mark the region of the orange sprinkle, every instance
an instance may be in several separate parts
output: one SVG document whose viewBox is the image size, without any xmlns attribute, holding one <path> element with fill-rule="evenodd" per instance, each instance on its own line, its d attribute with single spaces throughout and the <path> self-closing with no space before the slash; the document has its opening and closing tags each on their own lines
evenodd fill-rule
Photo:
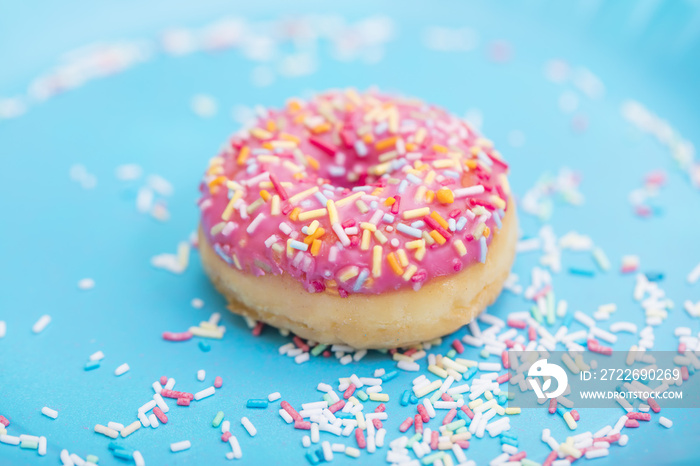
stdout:
<svg viewBox="0 0 700 466">
<path fill-rule="evenodd" d="M 417 145 L 414 143 L 406 143 L 406 150 L 410 152 L 413 151 L 415 151 L 417 149 Z"/>
<path fill-rule="evenodd" d="M 449 227 L 448 223 L 437 211 L 433 211 L 430 216 L 441 226 L 446 229 Z"/>
<path fill-rule="evenodd" d="M 448 152 L 448 148 L 444 146 L 437 144 L 433 144 L 432 149 L 437 152 L 442 153 L 446 153 Z"/>
<path fill-rule="evenodd" d="M 310 249 L 310 252 L 312 256 L 317 256 L 320 251 L 322 243 L 322 241 L 318 239 L 314 239 Z"/>
<path fill-rule="evenodd" d="M 288 108 L 290 112 L 295 113 L 301 110 L 301 105 L 298 100 L 294 99 L 290 99 L 287 103 L 287 108 Z"/>
<path fill-rule="evenodd" d="M 264 142 L 262 145 L 262 147 L 269 150 L 273 150 L 274 148 L 274 147 L 271 142 Z"/>
<path fill-rule="evenodd" d="M 490 236 L 490 228 L 488 227 L 486 227 L 483 232 L 483 236 L 487 238 Z"/>
<path fill-rule="evenodd" d="M 237 163 L 239 166 L 244 165 L 250 153 L 249 147 L 247 146 L 243 146 L 245 147 L 242 147 L 238 155 L 237 159 Z"/>
<path fill-rule="evenodd" d="M 454 194 L 451 189 L 444 187 L 440 188 L 437 192 L 437 197 L 438 201 L 442 204 L 450 204 L 454 202 Z"/>
<path fill-rule="evenodd" d="M 270 200 L 271 198 L 271 194 L 266 190 L 261 190 L 260 193 L 259 192 L 261 198 L 266 202 Z"/>
<path fill-rule="evenodd" d="M 379 196 L 383 190 L 384 189 L 380 187 L 376 187 L 371 194 L 370 192 L 370 195 L 375 196 Z"/>
<path fill-rule="evenodd" d="M 393 197 L 390 197 L 386 199 L 384 203 L 386 206 L 390 206 L 394 204 L 396 201 L 397 200 Z"/>
<path fill-rule="evenodd" d="M 375 143 L 375 148 L 379 151 L 383 151 L 395 146 L 396 144 L 397 138 L 398 137 L 394 136 L 393 137 L 389 137 L 378 141 Z"/>
<path fill-rule="evenodd" d="M 466 166 L 471 170 L 475 169 L 477 166 L 477 162 L 474 160 L 466 160 L 465 163 Z"/>
<path fill-rule="evenodd" d="M 318 170 L 320 167 L 320 165 L 318 161 L 312 157 L 307 155 L 305 157 L 308 163 L 313 169 Z"/>
<path fill-rule="evenodd" d="M 426 202 L 430 203 L 433 202 L 435 196 L 435 192 L 432 190 L 428 190 L 426 193 L 425 198 L 426 196 Z"/>
<path fill-rule="evenodd" d="M 325 230 L 321 227 L 318 227 L 315 232 L 311 235 L 309 235 L 304 239 L 304 243 L 309 244 L 316 240 L 325 234 Z"/>
<path fill-rule="evenodd" d="M 430 233 L 430 235 L 437 243 L 441 245 L 445 243 L 446 239 L 437 231 L 433 229 Z"/>
<path fill-rule="evenodd" d="M 295 180 L 300 180 L 304 178 L 305 177 L 304 173 L 300 172 L 297 172 L 292 175 Z"/>
<path fill-rule="evenodd" d="M 273 119 L 268 119 L 266 123 L 267 130 L 271 132 L 274 132 L 276 129 L 276 125 Z"/>
<path fill-rule="evenodd" d="M 226 182 L 227 178 L 224 176 L 218 176 L 208 183 L 210 190 L 213 188 Z"/>
<path fill-rule="evenodd" d="M 288 141 L 292 141 L 298 144 L 301 141 L 297 137 L 291 134 L 282 132 L 279 136 L 280 139 Z"/>
<path fill-rule="evenodd" d="M 371 144 L 374 140 L 372 133 L 365 133 L 362 137 L 363 141 L 367 144 Z"/>
<path fill-rule="evenodd" d="M 387 260 L 390 266 L 395 273 L 400 276 L 403 275 L 404 270 L 403 269 L 399 262 L 395 253 L 391 251 L 391 253 L 387 255 Z M 444 237 L 443 240 L 444 242 Z"/>
<path fill-rule="evenodd" d="M 328 131 L 331 129 L 331 125 L 327 122 L 325 122 L 312 128 L 311 131 L 312 133 L 317 134 L 323 133 Z"/>
<path fill-rule="evenodd" d="M 301 124 L 305 120 L 306 116 L 303 112 L 299 112 L 294 118 L 294 123 L 297 124 Z"/>
<path fill-rule="evenodd" d="M 301 212 L 301 208 L 300 207 L 296 207 L 290 212 L 289 217 L 291 220 L 296 221 L 298 220 L 299 213 Z"/>
</svg>

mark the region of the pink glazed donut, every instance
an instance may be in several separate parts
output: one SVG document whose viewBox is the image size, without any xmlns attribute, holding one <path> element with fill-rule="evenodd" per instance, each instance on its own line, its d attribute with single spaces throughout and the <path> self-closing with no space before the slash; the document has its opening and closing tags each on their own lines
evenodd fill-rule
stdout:
<svg viewBox="0 0 700 466">
<path fill-rule="evenodd" d="M 452 332 L 472 320 L 498 296 L 514 260 L 517 220 L 506 175 L 508 167 L 496 149 L 464 121 L 420 100 L 373 93 L 362 93 L 352 90 L 324 92 L 307 101 L 291 98 L 283 110 L 263 109 L 249 126 L 232 136 L 219 155 L 212 159 L 201 183 L 199 244 L 204 268 L 218 290 L 225 296 L 232 311 L 324 344 L 340 343 L 359 348 L 395 348 L 430 340 Z"/>
</svg>

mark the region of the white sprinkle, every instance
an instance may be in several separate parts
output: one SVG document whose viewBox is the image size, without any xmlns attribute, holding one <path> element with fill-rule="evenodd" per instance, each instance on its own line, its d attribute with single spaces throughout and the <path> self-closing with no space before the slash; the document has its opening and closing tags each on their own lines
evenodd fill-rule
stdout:
<svg viewBox="0 0 700 466">
<path fill-rule="evenodd" d="M 279 392 L 275 392 L 268 395 L 268 400 L 269 402 L 273 402 L 281 398 L 281 394 Z"/>
<path fill-rule="evenodd" d="M 243 425 L 246 430 L 251 436 L 255 436 L 257 432 L 257 431 L 255 427 L 246 416 L 241 419 L 242 426 Z"/>
<path fill-rule="evenodd" d="M 673 422 L 669 419 L 665 417 L 661 416 L 659 419 L 659 423 L 663 426 L 667 428 L 671 428 L 673 424 Z"/>
<path fill-rule="evenodd" d="M 200 381 L 204 381 L 206 376 L 206 374 L 205 370 L 201 369 L 197 371 L 197 380 Z"/>
<path fill-rule="evenodd" d="M 185 440 L 185 441 L 176 442 L 171 444 L 170 447 L 172 452 L 177 452 L 185 450 L 191 448 L 191 444 L 189 440 Z"/>
<path fill-rule="evenodd" d="M 700 263 L 698 263 L 691 271 L 688 275 L 687 278 L 688 283 L 693 284 L 697 282 L 700 278 Z"/>
<path fill-rule="evenodd" d="M 133 458 L 136 466 L 145 466 L 145 462 L 143 457 L 141 453 L 138 451 L 134 451 L 133 454 Z"/>
<path fill-rule="evenodd" d="M 176 382 L 174 378 L 169 378 L 164 387 L 164 389 L 168 390 L 172 390 L 174 387 L 176 383 Z"/>
<path fill-rule="evenodd" d="M 126 164 L 116 167 L 115 174 L 116 178 L 122 181 L 129 181 L 137 179 L 142 176 L 142 169 L 139 165 L 133 164 Z"/>
<path fill-rule="evenodd" d="M 111 421 L 109 423 L 108 421 L 107 427 L 115 430 L 119 432 L 120 432 L 124 429 L 124 425 L 123 424 Z"/>
<path fill-rule="evenodd" d="M 154 413 L 150 414 L 148 418 L 152 428 L 156 429 L 159 425 L 159 423 L 157 418 Z"/>
<path fill-rule="evenodd" d="M 297 364 L 301 364 L 309 360 L 310 358 L 310 356 L 308 352 L 305 352 L 300 354 L 295 357 L 295 361 Z"/>
<path fill-rule="evenodd" d="M 140 407 L 138 408 L 138 412 L 146 413 L 152 409 L 156 406 L 156 402 L 155 400 L 151 400 L 146 403 Z"/>
<path fill-rule="evenodd" d="M 56 419 L 58 415 L 58 412 L 48 407 L 43 407 L 41 411 L 44 415 L 53 419 Z"/>
<path fill-rule="evenodd" d="M 33 333 L 37 334 L 42 332 L 51 321 L 51 317 L 48 315 L 44 315 L 39 318 L 39 320 L 33 325 L 32 329 Z"/>
<path fill-rule="evenodd" d="M 2 338 L 5 336 L 6 332 L 6 322 L 4 321 L 0 321 L 0 338 Z"/>
<path fill-rule="evenodd" d="M 215 100 L 211 96 L 203 94 L 196 94 L 191 101 L 191 107 L 193 112 L 198 116 L 202 118 L 209 118 L 214 116 L 217 112 L 217 105 Z"/>
<path fill-rule="evenodd" d="M 78 287 L 82 290 L 88 290 L 94 288 L 95 284 L 94 280 L 90 278 L 83 278 L 85 279 L 81 279 L 78 283 Z"/>
<path fill-rule="evenodd" d="M 42 436 L 39 439 L 38 450 L 38 454 L 42 456 L 45 456 L 47 452 L 47 441 L 46 437 Z"/>
<path fill-rule="evenodd" d="M 215 392 L 215 386 L 211 386 L 207 388 L 198 392 L 194 394 L 194 399 L 198 401 L 214 394 Z"/>
<path fill-rule="evenodd" d="M 196 309 L 201 309 L 204 305 L 204 301 L 201 299 L 197 298 L 193 298 L 191 302 L 191 306 Z"/>
<path fill-rule="evenodd" d="M 124 363 L 116 368 L 115 372 L 114 372 L 116 376 L 120 376 L 127 372 L 130 368 L 128 364 L 126 363 Z"/>
<path fill-rule="evenodd" d="M 20 441 L 19 437 L 7 435 L 0 435 L 0 442 L 3 443 L 11 445 L 17 445 L 21 442 Z"/>
<path fill-rule="evenodd" d="M 92 361 L 99 361 L 103 359 L 104 359 L 105 356 L 103 352 L 102 351 L 98 351 L 89 356 L 89 360 Z"/>
<path fill-rule="evenodd" d="M 232 452 L 234 456 L 234 458 L 240 459 L 242 457 L 242 453 L 240 445 L 236 437 L 232 435 L 229 439 L 229 443 L 232 449 Z"/>
</svg>

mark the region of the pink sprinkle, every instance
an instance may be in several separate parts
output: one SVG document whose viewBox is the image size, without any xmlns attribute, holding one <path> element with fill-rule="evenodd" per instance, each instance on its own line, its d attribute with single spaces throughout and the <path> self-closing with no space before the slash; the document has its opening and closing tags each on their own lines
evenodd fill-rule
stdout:
<svg viewBox="0 0 700 466">
<path fill-rule="evenodd" d="M 558 455 L 558 451 L 551 451 L 549 455 L 546 458 L 542 466 L 551 466 L 555 459 L 557 459 Z"/>
<path fill-rule="evenodd" d="M 402 423 L 399 428 L 400 432 L 405 433 L 412 425 L 414 421 L 415 420 L 411 417 L 407 417 Z"/>
<path fill-rule="evenodd" d="M 178 342 L 190 340 L 194 335 L 189 331 L 177 333 L 173 332 L 166 332 L 168 331 L 162 333 L 162 338 L 167 341 Z"/>
<path fill-rule="evenodd" d="M 373 423 L 375 427 L 377 430 L 381 429 L 383 425 L 381 421 L 380 420 L 375 418 L 374 420 L 373 418 Z"/>
<path fill-rule="evenodd" d="M 153 413 L 158 419 L 161 423 L 166 424 L 168 421 L 168 419 L 164 412 L 158 407 L 157 406 L 153 408 Z"/>
<path fill-rule="evenodd" d="M 164 386 L 165 384 L 166 386 L 167 382 L 168 378 L 165 376 L 161 376 L 160 379 L 160 384 Z"/>
<path fill-rule="evenodd" d="M 678 350 L 677 350 L 679 354 L 684 355 L 685 352 L 687 348 L 685 344 L 686 343 L 679 343 Z"/>
<path fill-rule="evenodd" d="M 469 441 L 465 440 L 459 440 L 455 442 L 454 443 L 458 445 L 464 450 L 468 449 L 470 444 L 469 445 Z"/>
<path fill-rule="evenodd" d="M 549 293 L 552 288 L 551 285 L 546 285 L 535 294 L 532 298 L 533 301 L 537 301 L 539 298 L 543 297 Z"/>
<path fill-rule="evenodd" d="M 423 422 L 420 414 L 416 414 L 414 417 L 414 425 L 415 433 L 419 433 L 422 434 L 423 432 Z"/>
<path fill-rule="evenodd" d="M 509 360 L 509 356 L 507 351 L 503 351 L 501 355 L 502 362 L 502 366 L 506 369 L 509 369 L 510 367 Z"/>
<path fill-rule="evenodd" d="M 534 327 L 529 327 L 528 330 L 528 335 L 529 341 L 534 341 L 537 339 L 537 335 L 536 330 Z"/>
<path fill-rule="evenodd" d="M 464 347 L 462 343 L 459 339 L 455 339 L 452 343 L 452 346 L 458 354 L 462 354 L 464 351 Z"/>
<path fill-rule="evenodd" d="M 5 427 L 9 426 L 10 422 L 8 419 L 1 415 L 0 416 L 0 424 L 4 425 Z"/>
<path fill-rule="evenodd" d="M 320 139 L 313 137 L 309 137 L 308 142 L 325 152 L 328 155 L 333 156 L 337 152 L 338 152 L 337 148 L 333 145 L 320 140 Z"/>
<path fill-rule="evenodd" d="M 286 401 L 282 401 L 280 405 L 282 409 L 283 409 L 296 421 L 303 421 L 303 419 L 301 415 Z"/>
<path fill-rule="evenodd" d="M 453 421 L 457 413 L 456 407 L 449 410 L 449 411 L 445 416 L 442 422 L 442 425 L 446 425 Z"/>
<path fill-rule="evenodd" d="M 648 413 L 636 412 L 630 412 L 626 414 L 629 419 L 631 419 L 645 421 L 650 421 L 652 416 Z"/>
<path fill-rule="evenodd" d="M 221 438 L 222 442 L 228 442 L 228 441 L 232 435 L 231 432 L 226 432 L 222 434 Z"/>
<path fill-rule="evenodd" d="M 354 384 L 350 384 L 344 393 L 343 397 L 345 398 L 343 399 L 349 399 L 354 393 L 356 389 L 356 387 Z"/>
<path fill-rule="evenodd" d="M 343 400 L 339 400 L 328 408 L 331 413 L 334 413 L 342 409 L 345 405 L 345 401 Z"/>
<path fill-rule="evenodd" d="M 394 197 L 395 201 L 391 206 L 390 211 L 392 214 L 397 215 L 399 212 L 401 197 L 400 195 L 395 195 Z"/>
<path fill-rule="evenodd" d="M 345 228 L 349 228 L 355 225 L 356 225 L 356 223 L 355 219 L 348 219 L 341 223 L 341 225 L 345 230 Z"/>
<path fill-rule="evenodd" d="M 572 417 L 575 421 L 579 421 L 580 419 L 580 415 L 577 410 L 573 409 L 575 410 L 571 410 L 570 412 L 572 416 Z"/>
<path fill-rule="evenodd" d="M 526 456 L 526 452 L 524 451 L 522 451 L 512 456 L 507 460 L 511 462 L 516 462 L 521 460 L 525 458 Z"/>
<path fill-rule="evenodd" d="M 473 412 L 468 406 L 464 405 L 461 408 L 461 409 L 469 418 L 471 421 L 474 417 L 474 413 Z"/>
<path fill-rule="evenodd" d="M 687 381 L 689 378 L 689 374 L 687 366 L 682 366 L 681 369 L 681 373 L 682 379 L 683 381 Z"/>
<path fill-rule="evenodd" d="M 385 411 L 386 407 L 384 403 L 380 403 L 375 409 L 374 412 L 376 413 L 380 413 Z"/>
<path fill-rule="evenodd" d="M 435 430 L 431 432 L 431 436 L 430 445 L 431 450 L 437 450 L 439 442 L 439 431 Z"/>
<path fill-rule="evenodd" d="M 511 375 L 509 371 L 509 373 L 503 374 L 499 376 L 496 380 L 498 384 L 501 384 L 506 382 L 511 379 L 510 378 Z"/>
<path fill-rule="evenodd" d="M 362 449 L 366 448 L 366 441 L 363 430 L 358 427 L 355 431 L 355 435 L 358 447 Z"/>
<path fill-rule="evenodd" d="M 659 413 L 661 409 L 657 402 L 652 398 L 648 398 L 647 400 L 647 404 L 650 406 L 651 410 L 655 413 Z"/>
<path fill-rule="evenodd" d="M 217 388 L 221 388 L 223 384 L 223 382 L 222 377 L 218 376 L 216 376 L 214 382 L 214 387 Z"/>
<path fill-rule="evenodd" d="M 427 410 L 423 404 L 419 404 L 417 407 L 417 410 L 421 417 L 423 422 L 429 422 L 430 418 L 427 412 Z"/>
<path fill-rule="evenodd" d="M 310 430 L 312 424 L 308 421 L 295 421 L 294 425 L 295 429 L 304 430 Z"/>
<path fill-rule="evenodd" d="M 310 349 L 309 345 L 304 342 L 300 337 L 294 335 L 293 340 L 294 344 L 305 352 L 309 352 L 311 350 Z"/>
<path fill-rule="evenodd" d="M 264 327 L 264 323 L 262 322 L 258 322 L 252 330 L 251 332 L 253 336 L 259 336 L 261 333 Z"/>
<path fill-rule="evenodd" d="M 548 409 L 548 411 L 550 414 L 554 414 L 556 412 L 557 408 L 557 402 L 556 398 L 552 398 L 550 401 Z"/>
<path fill-rule="evenodd" d="M 441 396 L 441 400 L 443 401 L 450 402 L 454 401 L 452 397 L 448 394 L 447 393 L 443 393 Z"/>
<path fill-rule="evenodd" d="M 521 329 L 525 329 L 527 326 L 527 322 L 523 320 L 511 319 L 510 317 L 507 321 L 507 325 L 510 327 Z"/>
<path fill-rule="evenodd" d="M 190 399 L 186 398 L 178 398 L 177 401 L 177 405 L 180 406 L 189 406 L 190 404 Z"/>
<path fill-rule="evenodd" d="M 288 199 L 288 195 L 286 191 L 280 183 L 278 179 L 274 174 L 270 173 L 269 177 L 272 184 L 282 200 L 286 200 Z"/>
<path fill-rule="evenodd" d="M 453 209 L 448 215 L 449 218 L 456 218 L 461 212 L 461 210 L 459 209 Z"/>
<path fill-rule="evenodd" d="M 625 423 L 625 427 L 628 428 L 635 428 L 639 427 L 640 424 L 639 423 L 636 419 L 628 419 Z"/>
<path fill-rule="evenodd" d="M 171 390 L 163 389 L 160 394 L 162 397 L 179 399 L 182 398 L 190 400 L 194 399 L 194 395 L 190 393 L 186 392 L 175 391 Z"/>
</svg>

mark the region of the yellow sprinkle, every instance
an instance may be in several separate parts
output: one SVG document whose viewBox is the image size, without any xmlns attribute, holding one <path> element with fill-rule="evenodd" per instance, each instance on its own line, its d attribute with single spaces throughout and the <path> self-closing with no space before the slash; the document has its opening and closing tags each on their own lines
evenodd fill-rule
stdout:
<svg viewBox="0 0 700 466">
<path fill-rule="evenodd" d="M 458 372 L 462 373 L 467 371 L 468 367 L 453 360 L 445 356 L 443 356 L 441 360 L 443 366 L 449 369 L 452 369 Z"/>
<path fill-rule="evenodd" d="M 463 240 L 458 239 L 454 241 L 454 246 L 458 253 L 461 257 L 465 256 L 467 254 L 467 250 L 466 247 L 462 241 Z"/>
<path fill-rule="evenodd" d="M 314 158 L 308 155 L 306 155 L 305 158 L 307 162 L 313 169 L 318 170 L 320 167 L 320 165 L 318 161 Z"/>
<path fill-rule="evenodd" d="M 479 364 L 477 362 L 473 360 L 469 360 L 461 358 L 455 358 L 455 362 L 456 362 L 463 365 L 467 367 L 475 367 Z"/>
<path fill-rule="evenodd" d="M 318 220 L 313 220 L 307 229 L 307 235 L 313 235 L 318 227 L 319 227 L 319 224 Z"/>
<path fill-rule="evenodd" d="M 397 151 L 393 150 L 392 151 L 386 152 L 379 155 L 378 159 L 380 162 L 384 162 L 395 159 L 399 155 Z"/>
<path fill-rule="evenodd" d="M 507 407 L 505 410 L 505 414 L 510 415 L 520 414 L 521 412 L 521 408 L 519 407 Z"/>
<path fill-rule="evenodd" d="M 361 228 L 365 230 L 369 230 L 369 231 L 373 232 L 377 230 L 377 228 L 374 224 L 367 222 L 361 222 L 360 225 Z"/>
<path fill-rule="evenodd" d="M 238 258 L 236 254 L 232 254 L 232 259 L 237 269 L 242 270 L 242 267 Z"/>
<path fill-rule="evenodd" d="M 369 250 L 371 238 L 371 232 L 368 230 L 363 230 L 362 238 L 360 246 L 360 249 L 364 251 Z"/>
<path fill-rule="evenodd" d="M 382 260 L 383 248 L 379 245 L 375 245 L 373 248 L 373 258 L 372 277 L 380 277 L 382 273 Z"/>
<path fill-rule="evenodd" d="M 388 254 L 387 256 L 387 260 L 390 266 L 396 275 L 400 275 L 399 276 L 403 275 L 404 271 L 397 259 L 396 254 L 392 252 L 392 253 Z"/>
<path fill-rule="evenodd" d="M 340 282 L 345 282 L 355 277 L 359 274 L 359 268 L 356 266 L 350 266 L 346 268 L 338 275 L 338 280 L 342 281 Z"/>
<path fill-rule="evenodd" d="M 389 400 L 389 395 L 386 393 L 370 393 L 368 398 L 372 401 L 384 402 L 388 402 Z M 358 426 L 359 428 L 359 423 Z"/>
<path fill-rule="evenodd" d="M 416 397 L 420 398 L 440 388 L 443 382 L 439 380 L 436 380 L 431 383 L 427 385 L 417 387 L 413 387 L 413 390 Z"/>
<path fill-rule="evenodd" d="M 210 229 L 210 236 L 214 236 L 218 234 L 222 231 L 225 226 L 227 222 L 220 222 L 216 224 Z"/>
<path fill-rule="evenodd" d="M 402 267 L 404 267 L 408 266 L 409 262 L 406 252 L 404 249 L 398 249 L 396 252 L 399 259 L 399 263 L 400 263 Z"/>
<path fill-rule="evenodd" d="M 358 411 L 355 416 L 356 416 L 357 423 L 357 427 L 363 430 L 366 428 L 366 421 L 362 412 L 363 411 Z"/>
<path fill-rule="evenodd" d="M 337 208 L 338 207 L 342 207 L 355 201 L 361 197 L 362 197 L 364 193 L 360 191 L 353 194 L 345 198 L 339 200 L 335 202 Z"/>
<path fill-rule="evenodd" d="M 338 213 L 335 202 L 333 200 L 329 199 L 327 202 L 327 207 L 329 218 L 330 224 L 333 225 L 340 222 Z"/>
<path fill-rule="evenodd" d="M 420 208 L 409 210 L 407 210 L 402 213 L 403 218 L 406 219 L 410 219 L 422 217 L 426 216 L 430 214 L 430 208 L 428 207 L 422 207 L 424 208 Z"/>
<path fill-rule="evenodd" d="M 380 230 L 376 230 L 374 233 L 375 238 L 382 244 L 385 244 L 388 240 L 386 236 Z"/>
<path fill-rule="evenodd" d="M 318 239 L 314 239 L 310 249 L 310 252 L 312 256 L 317 256 L 320 251 L 322 243 L 322 241 Z"/>
<path fill-rule="evenodd" d="M 241 148 L 237 157 L 237 164 L 240 166 L 244 165 L 250 153 L 249 146 L 245 146 Z"/>
<path fill-rule="evenodd" d="M 246 210 L 249 215 L 255 212 L 258 208 L 262 206 L 265 202 L 262 198 L 258 198 L 253 202 L 246 207 Z"/>
<path fill-rule="evenodd" d="M 359 406 L 361 404 L 357 398 L 353 396 L 352 396 L 348 399 L 348 403 L 349 402 L 355 405 Z"/>
<path fill-rule="evenodd" d="M 405 272 L 402 276 L 402 277 L 405 281 L 409 281 L 412 277 L 417 271 L 418 269 L 416 265 L 412 264 L 407 267 L 407 268 Z"/>
<path fill-rule="evenodd" d="M 446 229 L 450 227 L 448 223 L 437 211 L 433 211 L 430 216 L 441 226 Z"/>
<path fill-rule="evenodd" d="M 428 370 L 439 377 L 443 378 L 447 378 L 448 376 L 447 372 L 443 369 L 437 366 L 437 365 L 432 364 L 428 366 Z"/>
<path fill-rule="evenodd" d="M 430 245 L 435 244 L 436 241 L 435 240 L 427 231 L 423 231 L 423 232 L 422 236 L 427 245 Z"/>
<path fill-rule="evenodd" d="M 243 196 L 243 191 L 237 189 L 233 195 L 223 212 L 221 217 L 223 221 L 228 221 L 232 215 L 234 208 L 234 204 Z"/>
<path fill-rule="evenodd" d="M 257 159 L 258 162 L 262 163 L 279 164 L 280 160 L 280 158 L 276 156 L 263 154 L 258 156 Z"/>
<path fill-rule="evenodd" d="M 447 147 L 437 144 L 433 144 L 432 149 L 437 152 L 442 153 L 447 153 L 448 151 Z"/>
<path fill-rule="evenodd" d="M 430 185 L 434 180 L 435 179 L 436 173 L 434 170 L 430 170 L 430 171 L 426 176 L 424 180 L 424 184 L 426 185 Z M 426 165 L 425 165 L 426 167 L 428 166 Z"/>
<path fill-rule="evenodd" d="M 256 138 L 262 140 L 270 139 L 272 136 L 272 134 L 264 129 L 258 127 L 251 130 L 250 129 L 251 134 Z"/>
<path fill-rule="evenodd" d="M 365 212 L 366 214 L 369 210 L 369 207 L 361 200 L 357 200 L 355 204 L 359 211 L 364 214 Z"/>
<path fill-rule="evenodd" d="M 298 221 L 304 221 L 315 218 L 323 217 L 328 213 L 326 208 L 320 208 L 322 209 L 317 209 L 309 211 L 301 212 L 298 215 Z"/>
<path fill-rule="evenodd" d="M 492 400 L 493 399 L 493 395 L 490 390 L 486 390 L 484 393 L 484 397 L 488 400 Z"/>
<path fill-rule="evenodd" d="M 498 196 L 496 195 L 491 195 L 490 197 L 491 203 L 495 205 L 498 209 L 505 209 L 506 205 L 505 201 Z"/>
<path fill-rule="evenodd" d="M 405 243 L 405 247 L 410 250 L 424 248 L 425 246 L 425 240 L 421 239 L 417 239 L 417 240 L 410 241 Z"/>
<path fill-rule="evenodd" d="M 484 403 L 484 400 L 480 398 L 478 398 L 472 401 L 468 404 L 469 408 L 473 410 Z"/>
<path fill-rule="evenodd" d="M 278 215 L 281 213 L 280 204 L 280 199 L 279 195 L 274 195 L 272 196 L 271 207 L 271 215 Z"/>
<path fill-rule="evenodd" d="M 417 202 L 423 202 L 425 197 L 425 193 L 427 189 L 425 185 L 420 185 L 416 190 L 414 197 L 414 201 Z"/>
<path fill-rule="evenodd" d="M 313 187 L 292 196 L 288 200 L 290 204 L 295 204 L 319 191 L 318 185 Z"/>
<path fill-rule="evenodd" d="M 415 142 L 420 145 L 423 141 L 426 135 L 426 131 L 425 128 L 420 127 L 416 133 L 415 138 Z"/>
<path fill-rule="evenodd" d="M 570 430 L 574 430 L 577 428 L 577 424 L 570 412 L 565 412 L 567 413 L 564 413 L 563 417 L 566 423 Z"/>
<path fill-rule="evenodd" d="M 440 159 L 433 161 L 432 165 L 435 168 L 441 169 L 446 168 L 452 168 L 456 166 L 455 160 L 451 159 L 447 158 L 449 159 Z"/>
<path fill-rule="evenodd" d="M 430 235 L 437 243 L 441 245 L 445 243 L 446 239 L 438 232 L 435 230 L 430 231 Z"/>
</svg>

